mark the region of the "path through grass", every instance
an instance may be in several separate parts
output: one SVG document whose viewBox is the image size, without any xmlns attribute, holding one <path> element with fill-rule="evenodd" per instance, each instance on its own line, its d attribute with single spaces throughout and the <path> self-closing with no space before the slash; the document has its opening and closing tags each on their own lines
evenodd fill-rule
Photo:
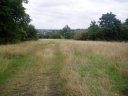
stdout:
<svg viewBox="0 0 128 96">
<path fill-rule="evenodd" d="M 40 40 L 38 41 L 24 42 L 24 43 L 9 45 L 1 45 L 0 48 L 0 96 L 127 96 L 128 94 L 128 43 L 120 43 L 112 42 L 114 43 L 104 42 L 81 41 L 63 40 Z"/>
</svg>

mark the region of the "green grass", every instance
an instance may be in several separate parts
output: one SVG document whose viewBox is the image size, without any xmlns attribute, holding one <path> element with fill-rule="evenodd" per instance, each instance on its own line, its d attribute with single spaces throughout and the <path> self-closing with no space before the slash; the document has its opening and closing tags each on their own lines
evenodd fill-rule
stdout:
<svg viewBox="0 0 128 96">
<path fill-rule="evenodd" d="M 1 57 L 0 55 L 0 63 L 1 67 L 0 65 L 1 69 L 4 68 L 6 69 L 2 71 L 4 72 L 0 72 L 0 84 L 4 84 L 6 81 L 7 80 L 20 71 L 25 64 L 29 62 L 29 56 L 15 56 L 9 57 L 11 56 L 7 57 L 9 56 L 5 57 Z"/>
<path fill-rule="evenodd" d="M 59 93 L 60 96 L 68 96 L 68 92 L 65 90 L 64 86 L 65 82 L 61 79 L 60 74 L 61 69 L 62 71 L 62 66 L 61 68 L 62 64 L 64 58 L 63 55 L 60 50 L 60 46 L 57 44 L 54 45 L 56 46 L 55 53 L 55 63 L 54 61 L 55 65 L 54 63 L 55 67 L 55 73 L 57 77 L 56 79 L 58 80 L 56 80 L 58 84 L 57 85 Z"/>
</svg>

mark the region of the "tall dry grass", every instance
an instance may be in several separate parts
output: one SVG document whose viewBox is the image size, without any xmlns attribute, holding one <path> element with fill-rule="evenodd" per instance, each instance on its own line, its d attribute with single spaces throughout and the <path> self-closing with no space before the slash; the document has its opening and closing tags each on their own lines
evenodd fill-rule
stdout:
<svg viewBox="0 0 128 96">
<path fill-rule="evenodd" d="M 62 63 L 61 77 L 63 81 L 65 84 L 65 89 L 68 90 L 70 95 L 73 96 L 120 96 L 127 95 L 128 87 L 128 43 L 107 42 L 103 42 L 85 41 L 60 41 L 61 50 L 64 56 L 65 61 L 63 62 Z"/>
<path fill-rule="evenodd" d="M 4 45 L 0 46 L 0 96 L 29 96 L 48 96 L 49 92 L 48 91 L 50 90 L 48 86 L 49 84 L 49 78 L 53 64 L 52 64 L 54 60 L 53 60 L 55 57 L 55 50 L 54 46 L 56 46 L 48 40 L 49 41 L 44 40 L 46 41 L 39 40 L 39 41 L 26 42 L 18 44 L 10 45 Z"/>
<path fill-rule="evenodd" d="M 62 40 L 48 40 L 44 39 L 44 40 L 33 41 L 10 45 L 0 45 L 0 96 L 13 96 L 17 95 L 34 96 L 50 96 L 59 92 L 59 96 L 127 96 L 128 88 L 128 43 L 119 42 L 106 42 L 84 41 Z"/>
</svg>

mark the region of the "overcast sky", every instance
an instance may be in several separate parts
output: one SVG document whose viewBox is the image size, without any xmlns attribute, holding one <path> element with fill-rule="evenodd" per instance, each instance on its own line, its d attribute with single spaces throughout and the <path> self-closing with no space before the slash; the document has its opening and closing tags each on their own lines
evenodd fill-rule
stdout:
<svg viewBox="0 0 128 96">
<path fill-rule="evenodd" d="M 31 22 L 36 28 L 41 29 L 60 29 L 64 27 L 65 25 L 69 25 L 70 27 L 74 29 L 81 28 L 87 28 L 90 24 L 91 21 L 94 20 L 98 21 L 102 14 L 104 14 L 108 12 L 112 12 L 117 15 L 117 18 L 123 21 L 127 18 L 128 18 L 128 0 L 29 0 L 29 2 L 30 3 L 26 4 L 25 3 L 26 11 L 30 16 L 32 20 L 32 22 Z"/>
</svg>

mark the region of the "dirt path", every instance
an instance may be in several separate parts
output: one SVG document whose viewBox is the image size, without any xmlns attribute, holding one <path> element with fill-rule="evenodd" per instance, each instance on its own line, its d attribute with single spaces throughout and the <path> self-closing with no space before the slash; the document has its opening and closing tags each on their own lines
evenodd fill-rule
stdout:
<svg viewBox="0 0 128 96">
<path fill-rule="evenodd" d="M 60 84 L 59 86 L 59 79 L 58 75 L 59 77 L 59 72 L 60 66 L 59 66 L 62 61 L 62 53 L 60 51 L 59 45 L 57 44 L 54 45 L 56 46 L 54 51 L 55 53 L 54 52 L 55 56 L 54 61 L 51 69 L 51 73 L 50 73 L 48 85 L 49 89 L 48 96 L 59 96 L 62 94 L 58 91 L 60 91 L 59 88 Z"/>
<path fill-rule="evenodd" d="M 57 78 L 55 73 L 53 72 L 52 72 L 49 77 L 48 88 L 49 88 L 48 95 L 49 96 L 60 96 L 59 93 L 57 86 L 58 86 L 57 83 Z"/>
</svg>

